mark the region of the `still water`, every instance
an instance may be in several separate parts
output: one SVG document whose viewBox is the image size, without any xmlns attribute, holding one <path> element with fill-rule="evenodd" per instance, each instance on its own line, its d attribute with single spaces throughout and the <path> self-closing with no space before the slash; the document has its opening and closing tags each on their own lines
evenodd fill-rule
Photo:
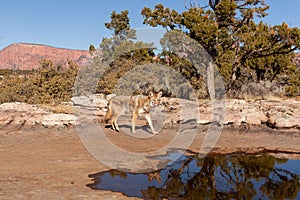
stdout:
<svg viewBox="0 0 300 200">
<path fill-rule="evenodd" d="M 294 160 L 280 159 L 266 155 L 219 155 L 217 156 L 211 156 L 200 159 L 196 156 L 183 156 L 175 162 L 163 169 L 151 173 L 141 174 L 127 173 L 115 170 L 88 175 L 95 182 L 86 186 L 96 189 L 115 191 L 121 192 L 127 196 L 138 197 L 146 199 L 248 199 L 300 199 L 300 160 Z"/>
</svg>

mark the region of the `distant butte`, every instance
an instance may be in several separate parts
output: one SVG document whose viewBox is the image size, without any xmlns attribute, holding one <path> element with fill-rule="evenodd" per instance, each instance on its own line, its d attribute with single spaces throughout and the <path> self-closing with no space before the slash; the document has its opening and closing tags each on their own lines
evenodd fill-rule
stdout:
<svg viewBox="0 0 300 200">
<path fill-rule="evenodd" d="M 29 70 L 36 69 L 40 67 L 40 60 L 50 60 L 53 62 L 54 66 L 59 65 L 65 66 L 68 61 L 72 61 L 81 66 L 86 65 L 92 58 L 88 50 L 76 50 L 64 48 L 58 48 L 46 45 L 37 44 L 21 43 L 16 43 L 8 46 L 4 48 L 0 51 L 0 69 L 23 70 Z"/>
<path fill-rule="evenodd" d="M 51 60 L 55 66 L 59 65 L 66 66 L 68 61 L 72 61 L 81 66 L 87 65 L 93 59 L 88 50 L 78 50 L 63 48 L 59 48 L 46 45 L 39 44 L 21 43 L 15 43 L 3 48 L 0 52 L 0 69 L 23 70 L 29 70 L 36 69 L 40 67 L 40 60 Z M 297 52 L 294 61 L 296 62 L 300 62 L 300 52 Z"/>
</svg>

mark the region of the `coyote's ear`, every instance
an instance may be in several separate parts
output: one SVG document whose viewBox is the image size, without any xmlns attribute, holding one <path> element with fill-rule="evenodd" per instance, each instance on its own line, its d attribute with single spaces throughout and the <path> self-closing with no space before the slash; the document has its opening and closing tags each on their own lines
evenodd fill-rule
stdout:
<svg viewBox="0 0 300 200">
<path fill-rule="evenodd" d="M 149 97 L 153 97 L 154 95 L 152 91 L 151 90 L 148 96 Z"/>
<path fill-rule="evenodd" d="M 162 96 L 162 92 L 161 90 L 158 94 L 158 98 L 161 98 Z"/>
</svg>

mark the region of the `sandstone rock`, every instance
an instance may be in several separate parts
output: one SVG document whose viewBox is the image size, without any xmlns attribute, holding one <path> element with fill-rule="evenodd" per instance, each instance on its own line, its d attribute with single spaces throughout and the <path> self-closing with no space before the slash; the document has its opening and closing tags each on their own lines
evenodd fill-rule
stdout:
<svg viewBox="0 0 300 200">
<path fill-rule="evenodd" d="M 109 101 L 111 101 L 109 100 L 116 96 L 116 94 L 108 94 L 110 95 L 106 95 L 106 100 Z"/>
<path fill-rule="evenodd" d="M 0 128 L 4 127 L 14 121 L 14 117 L 11 115 L 9 116 L 1 116 L 0 119 Z"/>
<path fill-rule="evenodd" d="M 226 108 L 229 110 L 237 111 L 238 112 L 242 110 L 243 110 L 246 105 L 246 101 L 244 100 L 236 99 L 232 99 L 234 100 L 227 101 L 226 104 Z"/>
<path fill-rule="evenodd" d="M 73 106 L 73 102 L 72 101 L 68 101 L 66 102 L 62 102 L 59 104 L 69 106 Z"/>
<path fill-rule="evenodd" d="M 199 120 L 198 118 L 197 123 L 202 125 L 207 124 L 208 124 L 213 120 L 211 120 L 212 118 L 211 113 L 203 113 L 201 112 L 199 116 Z"/>
<path fill-rule="evenodd" d="M 108 101 L 109 100 L 105 99 L 105 95 L 101 94 L 96 94 L 94 95 L 86 96 L 72 97 L 71 100 L 72 101 L 74 106 L 79 106 L 86 107 L 86 109 L 89 109 L 90 106 L 91 108 L 90 109 L 95 109 L 93 107 L 97 107 L 97 108 L 102 109 L 107 107 Z"/>
<path fill-rule="evenodd" d="M 77 97 L 72 97 L 71 100 L 72 101 L 74 106 L 83 106 L 88 107 L 92 106 L 92 102 L 91 99 L 90 99 L 86 96 L 77 96 L 79 97 L 75 96 Z"/>
<path fill-rule="evenodd" d="M 105 95 L 103 94 L 92 94 L 94 95 L 89 95 L 88 98 L 91 99 L 105 99 Z"/>
<path fill-rule="evenodd" d="M 68 125 L 76 125 L 76 122 L 78 119 L 79 118 L 73 115 L 67 114 L 49 114 L 51 115 L 46 115 L 42 117 L 41 122 L 42 125 L 45 126 L 51 126 Z"/>
<path fill-rule="evenodd" d="M 162 126 L 169 124 L 171 128 L 175 124 L 195 121 L 200 124 L 209 124 L 215 122 L 221 122 L 225 125 L 230 124 L 238 125 L 245 124 L 254 125 L 267 124 L 270 128 L 286 129 L 295 128 L 300 129 L 300 102 L 295 100 L 270 101 L 264 100 L 257 101 L 253 100 L 226 100 L 226 113 L 222 106 L 214 102 L 203 100 L 199 101 L 199 105 L 196 101 L 183 100 L 175 98 L 169 98 L 163 97 L 161 106 L 154 108 L 152 113 L 154 121 Z M 18 102 L 10 103 L 5 103 L 0 105 L 0 128 L 12 123 L 27 123 L 32 125 L 39 124 L 47 126 L 74 125 L 80 121 L 94 121 L 105 116 L 107 109 L 108 100 L 116 95 L 113 94 L 109 95 L 97 94 L 96 95 L 73 97 L 72 100 L 73 108 L 76 109 L 76 115 L 60 114 L 53 114 L 42 109 L 36 106 Z"/>
<path fill-rule="evenodd" d="M 255 108 L 251 108 L 253 109 L 249 109 L 243 110 L 242 114 L 243 122 L 246 122 L 248 124 L 259 125 L 267 122 L 268 119 L 266 115 L 261 111 Z"/>
<path fill-rule="evenodd" d="M 267 125 L 273 128 L 283 129 L 290 128 L 299 128 L 300 122 L 300 102 L 295 100 L 284 100 L 280 101 L 267 101 L 263 103 L 262 109 L 266 114 L 267 119 L 268 117 L 267 124 Z"/>
<path fill-rule="evenodd" d="M 259 125 L 265 123 L 266 123 L 267 119 L 265 116 L 266 115 L 261 115 L 261 113 L 255 113 L 251 114 L 245 115 L 243 123 L 244 122 L 246 122 L 248 124 Z"/>
<path fill-rule="evenodd" d="M 180 118 L 180 122 L 185 122 L 191 120 L 196 120 L 194 121 L 199 122 L 199 117 L 200 113 L 199 110 L 199 106 L 197 102 L 193 101 L 186 100 L 180 99 Z"/>
<path fill-rule="evenodd" d="M 103 95 L 96 96 L 96 95 L 92 97 L 92 105 L 101 109 L 104 108 L 106 108 L 108 104 L 108 102 L 104 97 Z"/>
<path fill-rule="evenodd" d="M 10 111 L 27 112 L 34 111 L 38 109 L 36 105 L 32 105 L 24 103 L 16 102 L 11 102 L 7 103 L 4 103 L 0 105 L 0 111 Z"/>
<path fill-rule="evenodd" d="M 291 128 L 300 128 L 300 124 L 299 120 L 300 120 L 299 118 L 296 118 L 292 116 L 286 115 L 287 116 L 282 116 L 276 119 L 276 125 L 275 123 L 276 128 L 282 129 Z"/>
<path fill-rule="evenodd" d="M 235 124 L 239 125 L 245 120 L 241 117 L 240 113 L 226 112 L 226 113 L 223 123 L 224 125 L 231 124 Z"/>
</svg>

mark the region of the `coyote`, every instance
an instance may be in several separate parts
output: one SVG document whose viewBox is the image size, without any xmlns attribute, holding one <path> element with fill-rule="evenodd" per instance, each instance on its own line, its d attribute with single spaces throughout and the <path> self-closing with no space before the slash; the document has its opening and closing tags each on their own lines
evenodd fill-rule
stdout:
<svg viewBox="0 0 300 200">
<path fill-rule="evenodd" d="M 105 117 L 105 122 L 107 123 L 111 119 L 112 129 L 118 132 L 120 130 L 117 123 L 118 118 L 122 115 L 129 111 L 130 112 L 132 113 L 132 133 L 135 133 L 135 126 L 137 118 L 140 114 L 145 114 L 145 118 L 147 121 L 150 127 L 153 134 L 157 134 L 157 133 L 154 129 L 151 118 L 150 113 L 151 107 L 158 106 L 160 103 L 160 99 L 162 95 L 162 91 L 160 92 L 155 94 L 151 91 L 148 96 L 138 95 L 129 97 L 127 96 L 117 96 L 111 99 L 108 105 L 108 110 Z"/>
</svg>

